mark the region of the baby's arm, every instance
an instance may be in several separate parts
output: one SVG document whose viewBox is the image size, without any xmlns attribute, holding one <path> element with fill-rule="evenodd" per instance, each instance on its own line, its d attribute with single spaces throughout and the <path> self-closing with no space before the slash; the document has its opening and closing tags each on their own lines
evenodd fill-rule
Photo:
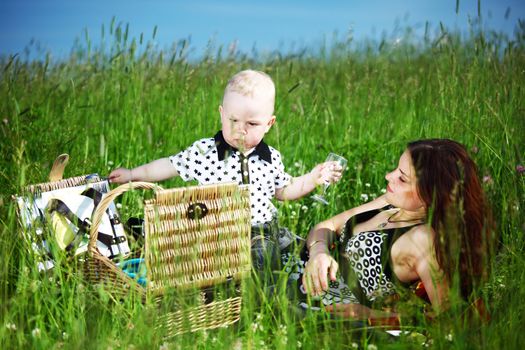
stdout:
<svg viewBox="0 0 525 350">
<path fill-rule="evenodd" d="M 162 158 L 132 169 L 120 168 L 113 170 L 108 177 L 111 183 L 125 183 L 131 181 L 142 181 L 153 182 L 162 181 L 179 175 L 177 171 L 168 158 Z"/>
<path fill-rule="evenodd" d="M 326 183 L 332 183 L 340 180 L 342 172 L 341 166 L 335 162 L 325 162 L 318 165 L 312 169 L 312 171 L 299 177 L 292 178 L 290 184 L 280 189 L 276 189 L 275 198 L 279 200 L 294 200 L 300 198 L 313 191 L 316 186 Z"/>
</svg>

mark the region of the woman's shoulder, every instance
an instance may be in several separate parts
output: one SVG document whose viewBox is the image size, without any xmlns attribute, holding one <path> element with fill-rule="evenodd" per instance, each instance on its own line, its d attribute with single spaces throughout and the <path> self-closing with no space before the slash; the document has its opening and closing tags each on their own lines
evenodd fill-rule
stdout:
<svg viewBox="0 0 525 350">
<path fill-rule="evenodd" d="M 412 248 L 416 248 L 412 251 L 415 253 L 419 252 L 418 255 L 422 254 L 426 256 L 428 253 L 432 253 L 433 246 L 434 232 L 430 226 L 426 224 L 421 224 L 413 227 L 402 235 L 400 238 L 404 239 Z"/>
<path fill-rule="evenodd" d="M 419 241 L 431 241 L 433 240 L 434 232 L 433 230 L 428 224 L 424 223 L 425 224 L 421 224 L 413 226 L 407 233 L 408 234 Z"/>
</svg>

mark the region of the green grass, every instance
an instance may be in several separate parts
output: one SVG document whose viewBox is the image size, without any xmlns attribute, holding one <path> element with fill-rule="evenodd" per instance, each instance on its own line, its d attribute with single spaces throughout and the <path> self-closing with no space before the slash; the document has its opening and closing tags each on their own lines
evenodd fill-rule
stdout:
<svg viewBox="0 0 525 350">
<path fill-rule="evenodd" d="M 497 33 L 481 34 L 475 30 L 467 37 L 449 33 L 417 42 L 409 38 L 398 45 L 388 42 L 338 43 L 287 56 L 272 54 L 258 61 L 240 53 L 209 52 L 197 62 L 187 60 L 188 44 L 181 42 L 170 51 L 154 51 L 145 38 L 128 39 L 125 28 L 112 24 L 104 32 L 105 48 L 93 47 L 87 34 L 67 60 L 26 61 L 17 56 L 0 58 L 0 152 L 0 215 L 0 336 L 3 348 L 177 348 L 300 348 L 304 349 L 368 347 L 400 349 L 421 347 L 421 342 L 414 334 L 393 340 L 380 332 L 363 332 L 322 318 L 308 317 L 301 322 L 292 319 L 287 310 L 287 300 L 281 295 L 269 301 L 249 282 L 244 289 L 245 302 L 241 321 L 233 327 L 179 336 L 166 342 L 162 332 L 153 328 L 151 305 L 144 305 L 132 298 L 115 304 L 105 291 L 91 288 L 65 264 L 47 277 L 37 274 L 26 242 L 22 241 L 11 194 L 19 193 L 24 185 L 45 181 L 55 156 L 68 152 L 72 159 L 66 170 L 66 177 L 96 172 L 104 175 L 117 166 L 131 167 L 178 152 L 199 138 L 211 136 L 220 128 L 218 108 L 226 82 L 235 72 L 248 67 L 267 71 L 277 85 L 277 122 L 266 138 L 268 143 L 281 150 L 287 171 L 296 176 L 309 170 L 331 151 L 347 157 L 350 166 L 327 208 L 314 205 L 309 199 L 279 204 L 281 223 L 304 237 L 314 223 L 362 202 L 362 195 L 377 196 L 385 185 L 384 174 L 394 167 L 408 140 L 443 136 L 464 143 L 477 163 L 496 220 L 500 243 L 494 272 L 486 289 L 492 321 L 481 325 L 467 324 L 454 317 L 420 329 L 432 339 L 430 347 L 465 349 L 518 349 L 522 343 L 525 291 L 525 222 L 524 217 L 525 175 L 517 172 L 516 165 L 525 165 L 525 28 L 521 22 L 513 39 Z M 139 214 L 142 193 L 125 196 L 123 214 Z M 185 185 L 179 178 L 161 184 L 166 187 Z"/>
</svg>

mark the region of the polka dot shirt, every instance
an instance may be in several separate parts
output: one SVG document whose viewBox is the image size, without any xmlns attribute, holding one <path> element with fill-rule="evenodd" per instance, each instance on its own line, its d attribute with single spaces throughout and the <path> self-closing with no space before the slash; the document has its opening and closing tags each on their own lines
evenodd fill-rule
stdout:
<svg viewBox="0 0 525 350">
<path fill-rule="evenodd" d="M 200 185 L 227 182 L 236 182 L 240 184 L 249 184 L 251 209 L 251 225 L 258 225 L 272 220 L 277 211 L 271 200 L 275 197 L 275 190 L 287 186 L 291 180 L 291 176 L 285 172 L 280 153 L 262 141 L 255 148 L 249 155 L 245 156 L 227 143 L 224 139 L 221 130 L 212 138 L 207 138 L 195 141 L 191 146 L 175 155 L 169 157 L 170 161 L 184 181 L 196 180 Z"/>
</svg>

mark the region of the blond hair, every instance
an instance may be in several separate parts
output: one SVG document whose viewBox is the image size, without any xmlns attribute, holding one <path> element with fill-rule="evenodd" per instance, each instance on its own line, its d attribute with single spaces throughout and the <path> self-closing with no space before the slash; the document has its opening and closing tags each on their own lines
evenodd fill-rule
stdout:
<svg viewBox="0 0 525 350">
<path fill-rule="evenodd" d="M 273 105 L 275 101 L 275 86 L 270 76 L 262 71 L 250 70 L 243 70 L 234 75 L 228 82 L 224 94 L 225 95 L 230 92 L 234 92 L 244 96 L 266 98 L 268 98 Z"/>
</svg>

